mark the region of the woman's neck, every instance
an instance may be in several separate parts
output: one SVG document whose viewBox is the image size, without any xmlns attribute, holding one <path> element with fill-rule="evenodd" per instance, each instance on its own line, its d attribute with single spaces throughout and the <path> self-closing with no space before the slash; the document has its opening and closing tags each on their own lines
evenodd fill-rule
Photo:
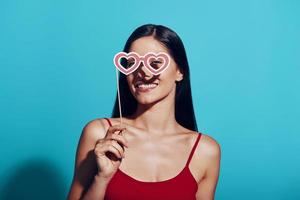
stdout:
<svg viewBox="0 0 300 200">
<path fill-rule="evenodd" d="M 137 127 L 144 129 L 145 131 L 153 133 L 153 134 L 170 133 L 174 132 L 178 124 L 177 123 L 175 117 L 175 98 L 170 95 L 163 99 L 158 102 L 153 104 L 154 105 L 146 105 L 138 104 L 136 113 L 133 116 L 133 124 Z"/>
</svg>

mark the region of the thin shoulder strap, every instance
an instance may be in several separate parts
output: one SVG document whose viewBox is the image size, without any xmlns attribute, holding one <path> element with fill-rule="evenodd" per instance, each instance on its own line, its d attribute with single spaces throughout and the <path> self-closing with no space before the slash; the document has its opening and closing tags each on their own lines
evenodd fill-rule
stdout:
<svg viewBox="0 0 300 200">
<path fill-rule="evenodd" d="M 187 161 L 186 166 L 188 166 L 191 160 L 195 150 L 200 139 L 202 135 L 201 133 L 198 133 L 198 135 L 193 147 L 190 153 L 189 157 Z"/>
<path fill-rule="evenodd" d="M 111 121 L 107 118 L 103 118 L 106 119 L 110 126 L 112 126 Z"/>
</svg>

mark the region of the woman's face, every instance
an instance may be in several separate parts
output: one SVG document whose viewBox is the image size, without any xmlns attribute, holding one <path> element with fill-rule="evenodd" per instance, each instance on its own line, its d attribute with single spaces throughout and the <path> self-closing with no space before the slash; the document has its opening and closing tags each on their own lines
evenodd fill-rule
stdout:
<svg viewBox="0 0 300 200">
<path fill-rule="evenodd" d="M 142 61 L 138 69 L 131 74 L 127 75 L 127 81 L 131 92 L 136 99 L 140 104 L 150 104 L 159 101 L 167 96 L 171 93 L 176 91 L 176 81 L 182 80 L 183 76 L 179 69 L 177 65 L 165 47 L 151 36 L 147 36 L 138 39 L 133 42 L 129 51 L 138 53 L 141 56 L 143 56 L 149 52 L 159 53 L 160 52 L 164 52 L 170 55 L 170 59 L 171 58 L 169 67 L 160 74 L 156 75 L 151 74 L 145 66 Z M 159 65 L 159 61 L 151 64 L 152 66 Z"/>
</svg>

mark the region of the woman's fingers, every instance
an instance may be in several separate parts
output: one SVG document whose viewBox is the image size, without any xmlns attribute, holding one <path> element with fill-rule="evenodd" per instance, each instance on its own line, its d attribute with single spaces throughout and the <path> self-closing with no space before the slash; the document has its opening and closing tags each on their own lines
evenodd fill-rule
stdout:
<svg viewBox="0 0 300 200">
<path fill-rule="evenodd" d="M 123 125 L 116 125 L 109 127 L 107 137 L 105 138 L 110 139 L 112 139 L 117 141 L 123 146 L 128 147 L 128 142 L 125 137 L 124 137 L 122 133 L 126 130 L 126 127 Z"/>
<path fill-rule="evenodd" d="M 118 158 L 121 159 L 122 157 L 122 155 L 119 150 L 112 145 L 108 144 L 107 144 L 100 146 L 101 147 L 95 149 L 95 151 L 96 155 L 100 156 L 104 156 L 107 152 L 111 152 L 113 154 Z"/>
<path fill-rule="evenodd" d="M 95 153 L 99 156 L 103 156 L 108 151 L 114 154 L 115 154 L 116 157 L 120 158 L 124 157 L 124 151 L 122 147 L 118 143 L 116 140 L 108 139 L 104 140 L 100 140 L 99 143 L 96 144 Z"/>
<path fill-rule="evenodd" d="M 110 139 L 109 144 L 113 147 L 118 151 L 120 156 L 124 158 L 125 157 L 124 152 L 124 150 L 119 143 L 115 140 L 111 140 Z"/>
<path fill-rule="evenodd" d="M 99 156 L 105 156 L 103 155 L 109 156 L 105 153 L 109 152 L 113 154 L 118 158 L 120 159 L 125 157 L 124 150 L 123 146 L 128 147 L 128 142 L 125 137 L 121 134 L 119 134 L 127 128 L 123 125 L 113 125 L 115 126 L 110 126 L 107 132 L 107 134 L 105 138 L 101 139 L 98 140 L 95 149 L 95 153 Z"/>
<path fill-rule="evenodd" d="M 122 135 L 114 134 L 110 134 L 112 135 L 108 136 L 108 138 L 115 140 L 121 144 L 128 148 L 128 142 L 126 138 Z"/>
<path fill-rule="evenodd" d="M 117 150 L 114 146 L 110 145 L 111 146 L 107 146 L 107 151 L 105 152 L 110 152 L 114 154 L 117 158 L 122 159 L 123 157 L 118 149 Z"/>
<path fill-rule="evenodd" d="M 113 125 L 115 126 L 110 126 L 108 130 L 109 133 L 111 134 L 116 132 L 117 131 L 121 132 L 122 131 L 126 129 L 127 128 L 123 125 Z"/>
</svg>

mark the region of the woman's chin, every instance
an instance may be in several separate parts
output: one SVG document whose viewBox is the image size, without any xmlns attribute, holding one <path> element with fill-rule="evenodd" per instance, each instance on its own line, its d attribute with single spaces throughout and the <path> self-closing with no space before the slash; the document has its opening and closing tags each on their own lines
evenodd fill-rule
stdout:
<svg viewBox="0 0 300 200">
<path fill-rule="evenodd" d="M 152 98 L 148 98 L 150 97 L 146 98 L 148 97 L 139 97 L 138 99 L 137 97 L 137 102 L 142 105 L 151 105 L 155 103 L 156 101 Z"/>
</svg>

